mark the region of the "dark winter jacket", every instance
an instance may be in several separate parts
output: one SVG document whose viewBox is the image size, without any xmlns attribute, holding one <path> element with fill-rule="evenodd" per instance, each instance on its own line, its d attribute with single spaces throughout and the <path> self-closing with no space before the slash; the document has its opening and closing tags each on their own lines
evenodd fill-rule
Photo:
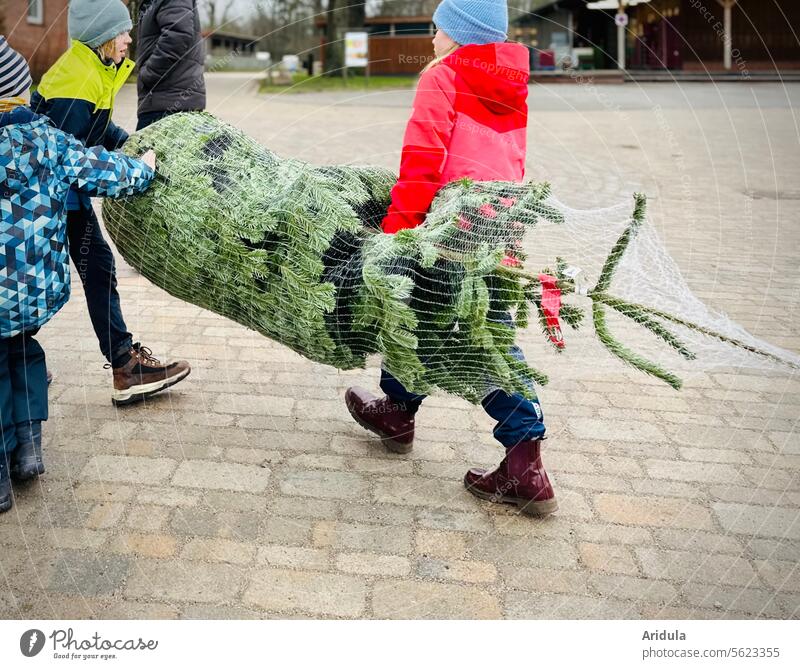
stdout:
<svg viewBox="0 0 800 669">
<path fill-rule="evenodd" d="M 137 27 L 138 97 L 138 113 L 194 111 L 204 110 L 206 105 L 206 94 L 204 78 L 204 66 L 205 46 L 200 30 L 200 21 L 196 0 L 144 0 L 140 8 Z"/>
<path fill-rule="evenodd" d="M 100 146 L 113 151 L 122 146 L 128 137 L 127 132 L 114 124 L 111 118 L 115 96 L 133 71 L 134 63 L 127 58 L 119 65 L 104 63 L 96 52 L 80 42 L 73 41 L 71 48 L 51 67 L 43 77 L 36 92 L 31 96 L 31 107 L 34 112 L 48 117 L 56 127 L 73 136 L 85 146 Z M 89 197 L 72 194 L 67 207 L 73 211 L 81 206 L 90 207 Z"/>
<path fill-rule="evenodd" d="M 41 327 L 67 302 L 70 293 L 69 258 L 67 245 L 65 200 L 72 187 L 89 195 L 114 197 L 143 191 L 154 177 L 153 171 L 142 162 L 98 147 L 88 149 L 70 135 L 53 127 L 47 118 L 38 116 L 25 107 L 19 107 L 10 112 L 0 113 L 0 338 L 9 338 Z"/>
</svg>

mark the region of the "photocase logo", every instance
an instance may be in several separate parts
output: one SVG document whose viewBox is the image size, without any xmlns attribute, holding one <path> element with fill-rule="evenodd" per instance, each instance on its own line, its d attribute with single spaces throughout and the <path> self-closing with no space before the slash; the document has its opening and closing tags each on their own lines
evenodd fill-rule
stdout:
<svg viewBox="0 0 800 669">
<path fill-rule="evenodd" d="M 34 657 L 43 649 L 45 642 L 45 636 L 43 632 L 37 629 L 32 629 L 23 633 L 20 640 L 20 649 L 23 655 L 27 657 Z"/>
</svg>

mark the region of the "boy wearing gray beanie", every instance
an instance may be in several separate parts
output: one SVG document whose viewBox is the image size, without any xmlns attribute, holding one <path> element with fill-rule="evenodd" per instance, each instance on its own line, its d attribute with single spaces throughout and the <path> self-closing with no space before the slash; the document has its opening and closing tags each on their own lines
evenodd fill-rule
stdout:
<svg viewBox="0 0 800 669">
<path fill-rule="evenodd" d="M 86 45 L 92 49 L 96 49 L 115 37 L 132 29 L 132 23 L 128 9 L 121 0 L 72 0 L 69 5 L 68 24 L 70 38 Z"/>
<path fill-rule="evenodd" d="M 128 138 L 128 133 L 113 122 L 112 116 L 115 97 L 133 70 L 134 63 L 125 56 L 132 24 L 126 7 L 121 0 L 72 0 L 69 7 L 69 28 L 73 39 L 71 47 L 45 74 L 32 98 L 31 107 L 35 112 L 49 117 L 55 126 L 89 146 L 101 146 L 112 151 L 121 147 Z M 79 271 L 90 317 L 101 351 L 113 369 L 112 403 L 119 406 L 138 402 L 177 383 L 190 373 L 189 362 L 181 361 L 166 364 L 153 357 L 148 348 L 136 343 L 125 322 L 118 290 L 114 255 L 105 239 L 88 195 L 73 188 L 66 203 L 70 255 Z"/>
</svg>

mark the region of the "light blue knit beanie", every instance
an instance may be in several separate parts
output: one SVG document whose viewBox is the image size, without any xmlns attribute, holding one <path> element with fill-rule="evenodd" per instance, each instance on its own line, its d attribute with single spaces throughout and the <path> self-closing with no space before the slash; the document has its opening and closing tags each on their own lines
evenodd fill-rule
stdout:
<svg viewBox="0 0 800 669">
<path fill-rule="evenodd" d="M 461 45 L 472 44 L 485 44 L 503 42 L 507 39 L 508 23 L 508 9 L 506 0 L 443 0 L 437 8 L 433 16 L 433 23 L 453 40 Z"/>
<path fill-rule="evenodd" d="M 128 9 L 121 0 L 71 0 L 69 5 L 68 22 L 70 37 L 94 49 L 122 33 L 132 30 L 132 23 Z"/>
</svg>

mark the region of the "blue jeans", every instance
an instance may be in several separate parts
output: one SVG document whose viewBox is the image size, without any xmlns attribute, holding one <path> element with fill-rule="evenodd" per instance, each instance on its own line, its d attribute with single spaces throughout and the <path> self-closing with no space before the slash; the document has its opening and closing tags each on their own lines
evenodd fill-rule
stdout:
<svg viewBox="0 0 800 669">
<path fill-rule="evenodd" d="M 546 431 L 543 414 L 538 398 L 530 400 L 519 394 L 510 395 L 501 390 L 497 389 L 488 393 L 482 401 L 483 408 L 497 423 L 493 431 L 494 436 L 504 447 L 509 448 L 523 441 L 542 438 Z M 398 403 L 405 404 L 408 411 L 415 413 L 427 396 L 410 393 L 394 376 L 382 368 L 380 386 L 384 393 Z M 515 345 L 511 347 L 510 354 L 521 362 L 525 359 L 521 349 Z M 509 314 L 504 314 L 500 320 L 513 328 L 513 320 Z"/>
<path fill-rule="evenodd" d="M 91 208 L 82 207 L 76 211 L 68 211 L 68 234 L 70 255 L 82 282 L 90 318 L 103 355 L 115 368 L 125 364 L 129 358 L 128 352 L 132 345 L 132 335 L 128 330 L 122 313 L 117 285 L 114 256 L 102 233 L 98 219 Z"/>
<path fill-rule="evenodd" d="M 10 454 L 18 445 L 16 434 L 18 427 L 27 426 L 32 422 L 48 420 L 48 392 L 46 374 L 45 352 L 33 337 L 35 331 L 0 340 L 0 457 Z"/>
</svg>

